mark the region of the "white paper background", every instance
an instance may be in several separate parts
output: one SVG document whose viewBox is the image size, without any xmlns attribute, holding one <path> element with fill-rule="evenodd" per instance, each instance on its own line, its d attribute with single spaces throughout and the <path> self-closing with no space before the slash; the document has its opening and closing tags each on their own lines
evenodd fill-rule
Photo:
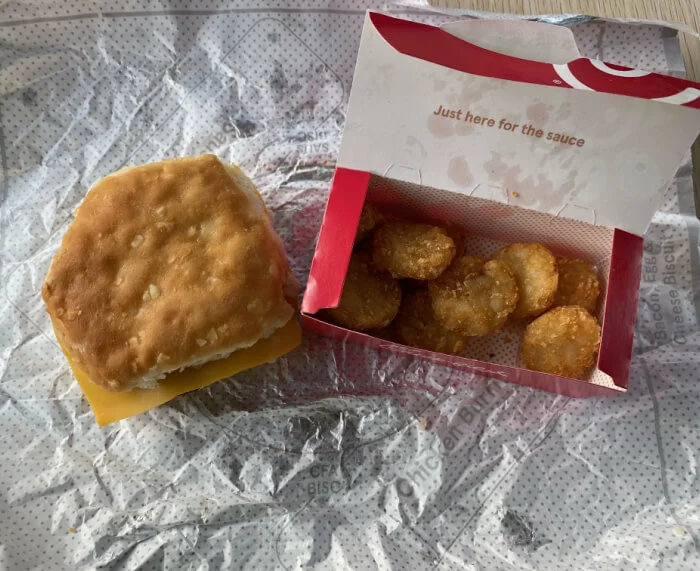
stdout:
<svg viewBox="0 0 700 571">
<path fill-rule="evenodd" d="M 52 336 L 39 292 L 47 266 L 76 205 L 94 181 L 122 165 L 208 151 L 242 165 L 255 179 L 270 206 L 298 277 L 306 278 L 337 152 L 363 15 L 362 5 L 305 2 L 303 7 L 246 7 L 234 2 L 118 2 L 49 6 L 49 2 L 5 3 L 0 7 L 0 518 L 0 569 L 49 569 L 467 569 L 697 569 L 700 565 L 700 487 L 696 467 L 700 451 L 700 344 L 694 300 L 699 296 L 698 223 L 694 217 L 689 165 L 682 168 L 649 232 L 629 395 L 606 399 L 572 400 L 307 335 L 303 347 L 279 361 L 180 398 L 144 415 L 99 429 Z M 679 71 L 680 60 L 675 33 L 656 28 L 571 19 L 584 55 L 659 71 Z M 392 6 L 406 15 L 438 24 L 450 18 L 416 14 L 416 8 Z"/>
</svg>

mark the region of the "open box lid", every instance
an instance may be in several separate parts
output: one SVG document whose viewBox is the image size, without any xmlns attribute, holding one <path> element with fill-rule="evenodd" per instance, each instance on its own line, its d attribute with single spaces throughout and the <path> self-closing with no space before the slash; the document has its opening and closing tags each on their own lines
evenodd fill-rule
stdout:
<svg viewBox="0 0 700 571">
<path fill-rule="evenodd" d="M 440 28 L 369 12 L 365 21 L 338 162 L 338 166 L 502 202 L 643 235 L 662 200 L 664 192 L 700 128 L 700 85 L 680 79 L 579 57 L 570 30 L 544 23 L 521 21 L 460 21 Z"/>
</svg>

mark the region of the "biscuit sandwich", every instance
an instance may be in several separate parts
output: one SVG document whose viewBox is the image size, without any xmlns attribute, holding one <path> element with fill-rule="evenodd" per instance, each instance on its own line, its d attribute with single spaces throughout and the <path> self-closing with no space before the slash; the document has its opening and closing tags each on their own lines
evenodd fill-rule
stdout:
<svg viewBox="0 0 700 571">
<path fill-rule="evenodd" d="M 290 321 L 295 313 L 297 284 L 291 272 L 281 240 L 274 231 L 265 204 L 253 184 L 238 167 L 225 165 L 214 155 L 175 159 L 123 169 L 96 182 L 79 207 L 51 264 L 41 292 L 58 339 L 70 361 L 87 375 L 90 381 L 112 392 L 155 388 L 159 381 L 167 383 L 167 374 L 225 358 L 271 336 Z"/>
</svg>

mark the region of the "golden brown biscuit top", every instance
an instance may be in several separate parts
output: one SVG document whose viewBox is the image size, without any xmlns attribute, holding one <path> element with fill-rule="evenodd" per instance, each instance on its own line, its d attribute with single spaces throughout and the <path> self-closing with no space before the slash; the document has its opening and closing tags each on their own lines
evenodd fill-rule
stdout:
<svg viewBox="0 0 700 571">
<path fill-rule="evenodd" d="M 112 390 L 125 390 L 153 371 L 172 370 L 233 348 L 248 346 L 287 322 L 293 311 L 283 294 L 289 268 L 280 240 L 273 231 L 262 201 L 251 182 L 239 171 L 227 169 L 213 154 L 199 157 L 177 159 L 126 169 L 102 179 L 90 190 L 76 214 L 51 265 L 42 292 L 60 342 L 94 382 Z"/>
</svg>

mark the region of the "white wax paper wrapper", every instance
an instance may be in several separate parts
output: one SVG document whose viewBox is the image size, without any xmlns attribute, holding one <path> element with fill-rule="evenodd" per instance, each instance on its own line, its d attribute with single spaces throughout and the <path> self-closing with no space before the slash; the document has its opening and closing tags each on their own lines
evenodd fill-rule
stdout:
<svg viewBox="0 0 700 571">
<path fill-rule="evenodd" d="M 699 225 L 694 214 L 689 163 L 682 167 L 648 233 L 629 395 L 580 401 L 460 373 L 414 360 L 308 335 L 300 349 L 273 363 L 183 396 L 151 412 L 99 429 L 57 345 L 41 302 L 39 290 L 50 260 L 77 204 L 97 179 L 125 165 L 208 151 L 241 165 L 261 187 L 299 279 L 307 275 L 338 148 L 364 12 L 361 4 L 308 2 L 298 5 L 172 2 L 50 3 L 3 3 L 0 7 L 0 548 L 0 568 L 12 570 L 93 568 L 141 570 L 190 569 L 620 570 L 700 568 L 700 336 L 697 319 Z M 584 55 L 661 72 L 682 72 L 676 32 L 658 26 L 615 23 L 567 17 Z M 454 18 L 399 5 L 387 5 L 394 13 L 436 24 Z"/>
</svg>

